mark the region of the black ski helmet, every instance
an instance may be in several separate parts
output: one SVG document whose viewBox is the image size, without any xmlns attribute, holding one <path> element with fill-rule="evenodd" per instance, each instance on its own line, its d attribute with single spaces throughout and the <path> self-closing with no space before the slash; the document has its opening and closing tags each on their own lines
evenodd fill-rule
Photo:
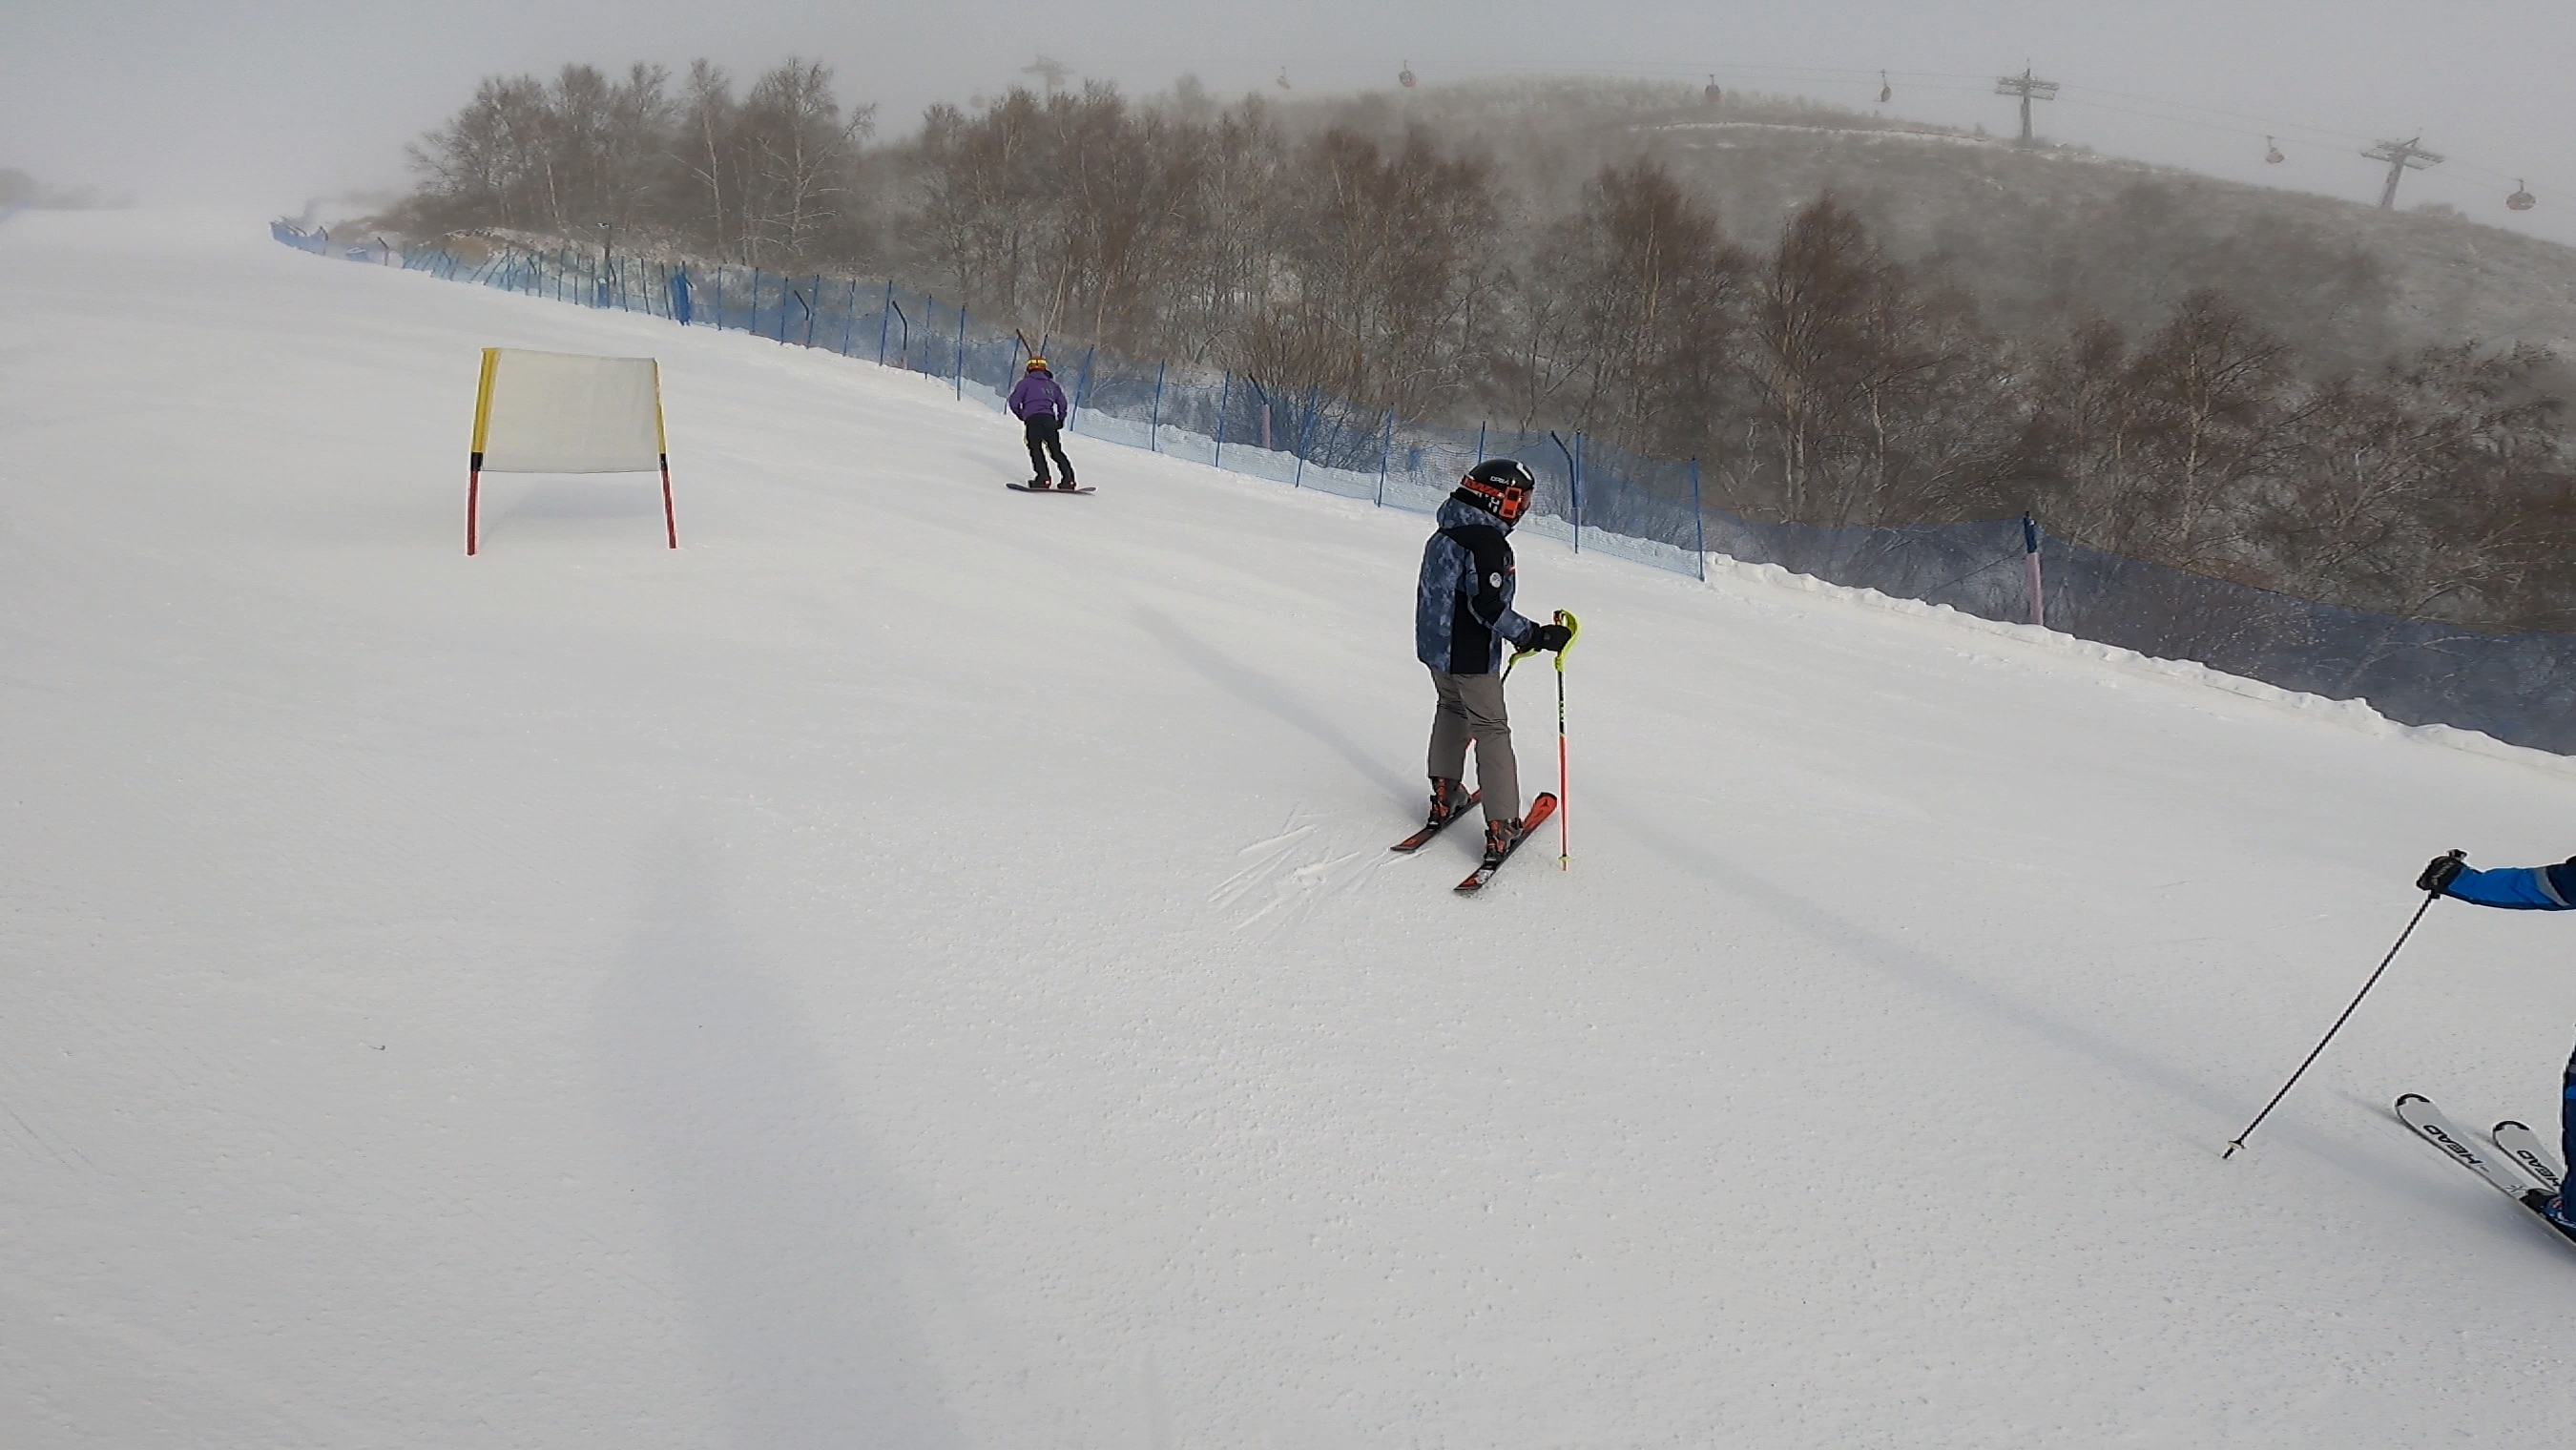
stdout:
<svg viewBox="0 0 2576 1450">
<path fill-rule="evenodd" d="M 1526 513 L 1538 483 L 1528 468 L 1513 458 L 1496 458 L 1480 462 L 1463 477 L 1460 489 L 1452 496 L 1491 512 L 1505 524 L 1514 524 Z"/>
</svg>

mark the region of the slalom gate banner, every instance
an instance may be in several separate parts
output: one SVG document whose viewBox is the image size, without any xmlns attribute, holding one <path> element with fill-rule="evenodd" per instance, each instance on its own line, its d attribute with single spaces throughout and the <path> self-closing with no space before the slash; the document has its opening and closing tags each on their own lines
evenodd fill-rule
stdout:
<svg viewBox="0 0 2576 1450">
<path fill-rule="evenodd" d="M 479 480 L 482 472 L 555 473 L 658 472 L 661 479 L 668 548 L 677 548 L 657 361 L 486 347 L 483 351 L 474 418 L 470 462 L 466 553 L 476 554 L 479 542 Z"/>
</svg>

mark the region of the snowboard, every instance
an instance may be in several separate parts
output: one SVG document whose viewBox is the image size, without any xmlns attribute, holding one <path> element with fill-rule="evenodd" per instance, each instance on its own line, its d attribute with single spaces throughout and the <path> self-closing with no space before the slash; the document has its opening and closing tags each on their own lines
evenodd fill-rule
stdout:
<svg viewBox="0 0 2576 1450">
<path fill-rule="evenodd" d="M 1051 486 L 1042 488 L 1020 483 L 1009 483 L 1005 486 L 1014 491 L 1036 494 L 1054 494 L 1087 495 L 1095 493 L 1096 489 L 1090 486 L 1079 486 L 1069 491 Z"/>
</svg>

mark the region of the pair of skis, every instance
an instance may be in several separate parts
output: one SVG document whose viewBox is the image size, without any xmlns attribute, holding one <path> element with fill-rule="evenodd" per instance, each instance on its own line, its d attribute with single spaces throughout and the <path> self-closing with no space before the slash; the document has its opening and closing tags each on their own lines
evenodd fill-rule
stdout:
<svg viewBox="0 0 2576 1450">
<path fill-rule="evenodd" d="M 1453 889 L 1460 894 L 1474 894 L 1486 885 L 1509 857 L 1517 851 L 1556 810 L 1558 801 L 1554 794 L 1543 792 L 1536 797 L 1523 821 L 1520 833 L 1498 852 L 1489 850 L 1475 871 Z M 1396 853 L 1409 854 L 1420 849 L 1454 821 L 1468 814 L 1481 798 L 1481 791 L 1471 795 L 1453 811 L 1389 847 Z"/>
<path fill-rule="evenodd" d="M 1473 894 L 1481 890 L 1503 865 L 1546 821 L 1560 811 L 1560 799 L 1556 793 L 1542 792 L 1534 799 L 1517 835 L 1499 850 L 1489 847 L 1477 869 L 1453 889 L 1460 895 Z M 1554 611 L 1553 621 L 1567 631 L 1566 641 L 1556 650 L 1555 667 L 1558 677 L 1558 724 L 1559 790 L 1564 789 L 1566 767 L 1564 673 L 1565 658 L 1579 634 L 1579 621 L 1567 610 Z M 1395 852 L 1408 854 L 1419 849 L 1482 797 L 1479 790 L 1451 814 L 1429 821 L 1422 829 L 1389 848 Z M 1534 647 L 1516 651 L 1503 673 L 1507 682 L 1512 666 L 1540 650 Z M 1560 819 L 1560 865 L 1565 865 L 1562 826 Z"/>
<path fill-rule="evenodd" d="M 2427 1097 L 2410 1093 L 2398 1098 L 2393 1108 L 2400 1121 L 2422 1138 L 2528 1210 L 2560 1236 L 2576 1244 L 2576 1236 L 2542 1215 L 2542 1205 L 2561 1190 L 2563 1175 L 2540 1136 L 2524 1123 L 2512 1120 L 2497 1122 L 2486 1137 L 2493 1151 L 2474 1143 L 2451 1123 Z"/>
</svg>

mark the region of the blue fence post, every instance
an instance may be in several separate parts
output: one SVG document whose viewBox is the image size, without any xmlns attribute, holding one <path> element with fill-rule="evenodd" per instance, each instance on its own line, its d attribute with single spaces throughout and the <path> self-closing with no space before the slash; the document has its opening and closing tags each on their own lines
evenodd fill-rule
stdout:
<svg viewBox="0 0 2576 1450">
<path fill-rule="evenodd" d="M 885 366 L 890 327 L 894 308 L 893 299 L 894 285 L 890 278 L 887 283 L 885 300 L 881 315 L 880 343 L 877 361 L 880 366 Z"/>
<path fill-rule="evenodd" d="M 1386 413 L 1385 438 L 1382 448 L 1381 467 L 1377 485 L 1375 505 L 1383 508 L 1385 487 L 1391 456 L 1393 428 L 1393 416 L 1391 407 Z"/>
<path fill-rule="evenodd" d="M 1549 430 L 1546 437 L 1558 447 L 1568 466 L 1569 506 L 1568 519 L 1572 526 L 1573 548 L 1576 553 L 1580 552 L 1579 533 L 1579 519 L 1580 515 L 1579 452 L 1581 445 L 1581 434 L 1577 434 L 1571 447 L 1553 430 Z"/>
<path fill-rule="evenodd" d="M 1574 552 L 1580 553 L 1580 533 L 1582 527 L 1585 435 L 1578 432 L 1576 436 L 1570 485 L 1572 495 Z"/>
<path fill-rule="evenodd" d="M 1297 465 L 1292 476 L 1292 487 L 1302 487 L 1302 473 L 1306 464 L 1316 411 L 1316 405 L 1319 395 L 1319 387 L 1310 387 L 1310 393 L 1306 403 L 1305 416 L 1302 421 L 1297 451 Z"/>
<path fill-rule="evenodd" d="M 1096 350 L 1096 344 L 1087 349 L 1077 382 L 1074 397 L 1069 403 L 1064 428 L 1068 432 L 1072 431 L 1074 421 L 1084 409 Z"/>
<path fill-rule="evenodd" d="M 1477 461 L 1482 462 L 1485 456 L 1487 424 L 1480 420 L 1477 450 Z"/>
<path fill-rule="evenodd" d="M 1694 553 L 1696 576 L 1705 581 L 1705 536 L 1699 465 L 1698 457 L 1694 456 L 1688 461 L 1694 508 L 1695 546 Z"/>
<path fill-rule="evenodd" d="M 2041 535 L 2033 514 L 2026 510 L 2021 520 L 2027 564 L 2027 600 L 2033 625 L 2045 628 L 2044 596 L 2040 553 Z"/>
<path fill-rule="evenodd" d="M 713 326 L 720 331 L 724 325 L 723 283 L 725 270 L 722 264 L 718 263 L 715 270 L 714 313 Z"/>
<path fill-rule="evenodd" d="M 962 401 L 962 380 L 964 367 L 968 311 L 961 303 L 955 367 L 954 393 L 956 398 Z"/>
<path fill-rule="evenodd" d="M 1159 415 L 1168 363 L 1158 362 L 1157 381 L 1149 424 L 1149 452 L 1159 452 Z"/>
<path fill-rule="evenodd" d="M 1223 375 L 1223 382 L 1221 386 L 1220 403 L 1214 426 L 1214 445 L 1212 467 L 1222 468 L 1222 435 L 1225 427 L 1227 410 L 1230 394 L 1231 375 L 1229 371 Z"/>
</svg>

